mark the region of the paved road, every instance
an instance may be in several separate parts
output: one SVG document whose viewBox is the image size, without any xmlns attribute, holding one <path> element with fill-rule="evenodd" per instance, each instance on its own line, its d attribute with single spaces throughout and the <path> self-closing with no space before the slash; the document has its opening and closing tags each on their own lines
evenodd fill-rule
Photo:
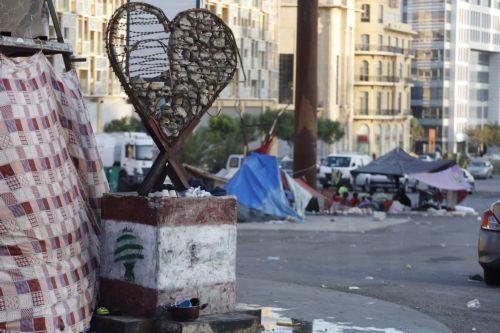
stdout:
<svg viewBox="0 0 500 333">
<path fill-rule="evenodd" d="M 324 231 L 320 228 L 280 230 L 276 228 L 254 231 L 250 225 L 239 228 L 237 272 L 240 282 L 260 280 L 314 288 L 367 296 L 413 309 L 438 321 L 455 332 L 479 332 L 500 333 L 500 289 L 487 287 L 483 283 L 469 280 L 469 276 L 483 273 L 477 262 L 477 245 L 478 223 L 477 217 L 413 217 L 403 223 L 390 223 L 386 226 L 371 231 L 364 228 L 349 230 L 330 228 Z M 495 199 L 500 199 L 500 178 L 478 182 L 476 192 L 463 203 L 482 211 Z M 272 292 L 276 288 L 270 288 L 269 293 L 260 293 L 261 304 L 274 302 L 276 297 Z M 469 309 L 466 303 L 477 298 L 480 303 L 479 309 Z M 239 295 L 242 302 L 251 299 L 248 293 Z M 348 287 L 360 287 L 354 291 Z"/>
</svg>

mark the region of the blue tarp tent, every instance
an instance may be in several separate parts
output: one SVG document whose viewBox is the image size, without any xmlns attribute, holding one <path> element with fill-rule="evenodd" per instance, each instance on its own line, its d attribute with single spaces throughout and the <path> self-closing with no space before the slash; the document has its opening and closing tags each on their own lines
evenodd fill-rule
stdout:
<svg viewBox="0 0 500 333">
<path fill-rule="evenodd" d="M 252 153 L 246 159 L 243 165 L 240 169 L 225 186 L 227 194 L 236 196 L 238 203 L 250 209 L 255 209 L 265 214 L 283 218 L 292 217 L 300 221 L 300 218 L 294 210 L 288 203 L 284 192 L 277 160 L 274 156 Z"/>
</svg>

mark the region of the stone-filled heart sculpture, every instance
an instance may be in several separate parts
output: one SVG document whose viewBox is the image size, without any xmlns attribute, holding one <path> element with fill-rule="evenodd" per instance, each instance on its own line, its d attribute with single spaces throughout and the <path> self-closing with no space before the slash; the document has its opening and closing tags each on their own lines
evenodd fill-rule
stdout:
<svg viewBox="0 0 500 333">
<path fill-rule="evenodd" d="M 130 2 L 117 9 L 109 22 L 106 41 L 108 56 L 114 71 L 135 108 L 161 151 L 170 156 L 163 159 L 172 164 L 174 152 L 182 142 L 192 131 L 220 93 L 231 81 L 237 69 L 238 49 L 231 29 L 217 16 L 208 10 L 194 9 L 180 13 L 170 22 L 161 9 L 148 4 L 137 2 Z M 178 187 L 186 187 L 184 183 Z"/>
</svg>

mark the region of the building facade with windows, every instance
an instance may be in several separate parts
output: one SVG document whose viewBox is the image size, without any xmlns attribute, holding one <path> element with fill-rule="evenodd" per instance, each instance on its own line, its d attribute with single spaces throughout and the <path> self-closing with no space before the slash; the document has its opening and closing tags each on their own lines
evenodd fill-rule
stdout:
<svg viewBox="0 0 500 333">
<path fill-rule="evenodd" d="M 65 42 L 71 44 L 76 57 L 85 59 L 86 61 L 73 63 L 81 84 L 81 88 L 91 117 L 94 130 L 98 132 L 102 130 L 104 125 L 111 120 L 133 114 L 133 109 L 121 88 L 120 84 L 109 64 L 104 44 L 107 22 L 116 9 L 128 0 L 55 0 L 54 3 Z M 63 69 L 62 59 L 55 59 L 55 64 L 57 68 Z M 52 23 L 49 28 L 51 37 L 56 35 Z"/>
<path fill-rule="evenodd" d="M 329 153 L 351 151 L 353 146 L 352 136 L 354 78 L 355 23 L 356 15 L 355 0 L 319 0 L 318 34 L 318 102 L 319 116 L 340 122 L 345 130 L 346 135 L 341 141 L 331 146 L 323 145 L 320 141 L 318 145 L 318 154 L 323 156 Z M 294 81 L 296 58 L 297 18 L 297 0 L 280 0 L 279 25 L 279 101 L 281 105 L 291 104 L 289 109 L 293 111 L 294 95 Z"/>
<path fill-rule="evenodd" d="M 276 109 L 278 102 L 278 48 L 277 44 L 278 0 L 203 0 L 202 6 L 221 17 L 232 30 L 238 46 L 241 58 L 237 74 L 230 85 L 224 90 L 214 104 L 214 109 L 219 109 L 232 116 L 238 116 L 238 110 L 251 114 L 258 114 L 269 108 Z"/>
<path fill-rule="evenodd" d="M 500 123 L 500 84 L 498 79 L 500 75 L 500 0 L 436 0 L 432 1 L 416 0 L 404 0 L 406 9 L 405 18 L 417 33 L 413 46 L 417 53 L 413 65 L 414 87 L 412 93 L 412 109 L 415 117 L 419 119 L 425 131 L 425 138 L 418 147 L 424 152 L 429 151 L 429 142 L 433 147 L 434 136 L 436 149 L 442 152 L 458 152 L 467 150 L 467 132 L 469 128 L 489 123 Z"/>
<path fill-rule="evenodd" d="M 406 150 L 410 150 L 410 139 L 411 63 L 413 55 L 411 48 L 414 32 L 410 26 L 401 22 L 401 4 L 399 0 L 356 0 L 356 6 L 359 10 L 356 15 L 356 25 L 355 34 L 356 38 L 355 55 L 355 87 L 353 129 L 353 146 L 356 151 L 379 156 L 397 147 L 401 147 Z"/>
</svg>

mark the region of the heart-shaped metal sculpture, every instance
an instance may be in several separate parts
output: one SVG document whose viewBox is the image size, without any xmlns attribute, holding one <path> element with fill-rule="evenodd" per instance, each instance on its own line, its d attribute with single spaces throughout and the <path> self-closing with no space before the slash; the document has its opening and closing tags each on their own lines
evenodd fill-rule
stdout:
<svg viewBox="0 0 500 333">
<path fill-rule="evenodd" d="M 179 190 L 188 187 L 184 169 L 175 156 L 175 152 L 186 138 L 193 130 L 221 92 L 231 81 L 237 69 L 238 51 L 232 31 L 221 19 L 211 12 L 203 9 L 195 9 L 181 12 L 170 22 L 161 9 L 145 3 L 131 2 L 117 9 L 109 22 L 106 43 L 110 62 L 124 89 L 142 120 L 161 152 L 145 181 L 139 190 L 139 194 L 147 194 L 155 184 L 162 183 L 167 173 Z"/>
</svg>

